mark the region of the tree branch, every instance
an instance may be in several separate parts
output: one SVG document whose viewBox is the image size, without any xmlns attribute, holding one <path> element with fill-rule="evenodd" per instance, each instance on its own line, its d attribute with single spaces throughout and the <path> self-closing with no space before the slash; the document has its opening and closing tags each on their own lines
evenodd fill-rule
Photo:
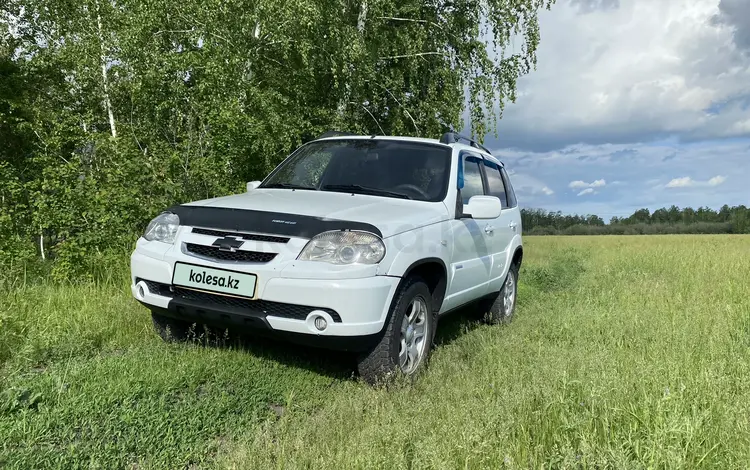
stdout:
<svg viewBox="0 0 750 470">
<path fill-rule="evenodd" d="M 157 31 L 152 35 L 158 35 L 166 33 L 185 33 L 194 32 L 194 29 L 189 29 L 187 30 L 161 30 Z"/>
<path fill-rule="evenodd" d="M 381 16 L 376 19 L 392 21 L 408 22 L 412 22 L 424 24 L 429 24 L 435 26 L 440 29 L 444 29 L 440 25 L 434 22 L 426 20 L 418 19 L 414 19 L 399 17 L 391 17 Z"/>
<path fill-rule="evenodd" d="M 408 54 L 392 56 L 379 57 L 380 60 L 388 60 L 406 58 L 418 57 L 422 57 L 432 55 L 442 55 L 446 54 L 441 52 L 435 51 L 430 52 L 425 52 L 412 54 Z"/>
<path fill-rule="evenodd" d="M 381 135 L 385 135 L 385 133 L 383 129 L 376 118 L 375 117 L 364 105 L 365 104 L 360 104 L 362 107 L 370 116 L 375 122 L 378 126 L 381 132 Z M 357 105 L 357 103 L 351 102 L 349 103 L 352 104 Z"/>
<path fill-rule="evenodd" d="M 418 134 L 420 132 L 418 127 L 414 119 L 407 109 L 396 97 L 387 87 L 381 85 L 390 95 L 398 104 L 404 111 L 406 114 L 411 120 Z"/>
</svg>

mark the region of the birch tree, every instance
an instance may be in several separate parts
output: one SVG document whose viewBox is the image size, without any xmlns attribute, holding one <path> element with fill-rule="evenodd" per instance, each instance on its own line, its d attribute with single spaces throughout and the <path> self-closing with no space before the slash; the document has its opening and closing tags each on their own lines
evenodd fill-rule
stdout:
<svg viewBox="0 0 750 470">
<path fill-rule="evenodd" d="M 461 129 L 466 115 L 468 131 L 480 140 L 495 129 L 506 103 L 515 99 L 517 78 L 533 70 L 540 38 L 537 12 L 552 5 L 552 0 L 280 0 L 7 0 L 0 7 L 1 18 L 14 18 L 13 44 L 6 57 L 18 77 L 34 77 L 13 81 L 26 85 L 25 120 L 8 131 L 23 137 L 25 156 L 0 163 L 0 175 L 12 182 L 13 194 L 29 202 L 14 213 L 14 220 L 25 221 L 5 230 L 15 232 L 41 257 L 42 251 L 57 264 L 60 273 L 78 269 L 95 253 L 105 254 L 113 246 L 125 246 L 154 213 L 169 204 L 241 191 L 245 181 L 262 178 L 297 146 L 331 128 L 369 134 L 410 135 L 435 138 L 450 128 Z"/>
</svg>

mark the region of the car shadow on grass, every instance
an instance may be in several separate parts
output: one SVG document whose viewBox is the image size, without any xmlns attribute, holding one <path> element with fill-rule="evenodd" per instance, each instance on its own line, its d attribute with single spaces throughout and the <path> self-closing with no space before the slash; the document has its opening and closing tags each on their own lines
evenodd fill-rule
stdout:
<svg viewBox="0 0 750 470">
<path fill-rule="evenodd" d="M 331 350 L 302 345 L 274 338 L 263 336 L 250 331 L 236 330 L 217 331 L 209 328 L 205 328 L 195 332 L 192 342 L 208 348 L 212 348 L 240 350 L 265 360 L 269 360 L 286 366 L 302 368 L 338 381 L 351 380 L 358 380 L 356 369 L 356 354 L 352 352 Z M 477 328 L 481 325 L 471 307 L 467 307 L 446 316 L 439 321 L 433 345 L 439 347 L 449 344 Z"/>
<path fill-rule="evenodd" d="M 353 353 L 325 349 L 302 345 L 280 339 L 268 337 L 249 331 L 239 330 L 230 330 L 218 331 L 208 328 L 198 334 L 198 343 L 205 347 L 214 348 L 239 350 L 260 358 L 278 363 L 287 366 L 301 368 L 338 380 L 347 380 L 355 378 L 355 357 Z"/>
<path fill-rule="evenodd" d="M 479 319 L 477 314 L 476 305 L 471 304 L 446 315 L 439 320 L 434 340 L 434 346 L 439 347 L 448 345 L 483 325 Z"/>
</svg>

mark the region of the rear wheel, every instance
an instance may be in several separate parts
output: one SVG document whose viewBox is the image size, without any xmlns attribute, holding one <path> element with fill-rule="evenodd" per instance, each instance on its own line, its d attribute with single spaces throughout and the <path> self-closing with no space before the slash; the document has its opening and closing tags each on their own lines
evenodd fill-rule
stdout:
<svg viewBox="0 0 750 470">
<path fill-rule="evenodd" d="M 510 323 L 513 317 L 515 310 L 517 298 L 518 266 L 514 263 L 509 270 L 507 277 L 500 292 L 496 293 L 489 299 L 481 304 L 481 310 L 483 321 L 489 324 L 505 324 Z"/>
<path fill-rule="evenodd" d="M 396 374 L 400 374 L 410 378 L 419 373 L 425 366 L 431 351 L 435 328 L 435 321 L 430 291 L 427 285 L 422 279 L 415 277 L 407 280 L 400 290 L 389 314 L 389 319 L 383 335 L 377 345 L 367 353 L 361 356 L 358 361 L 358 373 L 367 383 L 374 384 L 386 380 Z"/>
</svg>

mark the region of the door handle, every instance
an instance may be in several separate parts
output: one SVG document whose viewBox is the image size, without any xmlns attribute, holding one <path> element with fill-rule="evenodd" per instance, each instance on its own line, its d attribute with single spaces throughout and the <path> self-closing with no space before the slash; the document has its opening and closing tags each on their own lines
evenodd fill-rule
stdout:
<svg viewBox="0 0 750 470">
<path fill-rule="evenodd" d="M 510 228 L 514 231 L 516 231 L 517 225 L 515 222 L 511 222 L 509 225 Z"/>
<path fill-rule="evenodd" d="M 494 231 L 494 227 L 490 225 L 486 225 L 484 229 L 485 233 L 490 234 L 492 234 Z"/>
</svg>

